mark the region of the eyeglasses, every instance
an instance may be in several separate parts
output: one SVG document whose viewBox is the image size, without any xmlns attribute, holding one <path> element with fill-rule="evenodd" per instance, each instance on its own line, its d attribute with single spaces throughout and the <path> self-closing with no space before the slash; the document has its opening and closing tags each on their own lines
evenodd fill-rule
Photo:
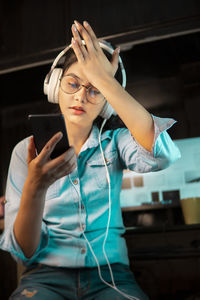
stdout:
<svg viewBox="0 0 200 300">
<path fill-rule="evenodd" d="M 70 75 L 66 75 L 62 77 L 61 82 L 61 88 L 63 91 L 64 92 L 68 94 L 74 94 L 80 90 L 83 86 L 86 90 L 86 96 L 87 100 L 91 103 L 96 103 L 94 104 L 101 102 L 104 98 L 104 97 L 99 91 L 99 90 L 92 86 L 86 87 L 86 86 L 81 84 L 78 79 Z"/>
</svg>

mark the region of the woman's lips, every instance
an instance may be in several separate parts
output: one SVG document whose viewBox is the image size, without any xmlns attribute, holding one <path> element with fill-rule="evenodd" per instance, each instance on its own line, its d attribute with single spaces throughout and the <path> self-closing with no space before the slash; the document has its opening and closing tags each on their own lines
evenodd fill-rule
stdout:
<svg viewBox="0 0 200 300">
<path fill-rule="evenodd" d="M 70 107 L 70 108 L 74 114 L 79 115 L 86 113 L 85 112 L 83 108 L 81 107 L 77 107 L 73 106 L 75 107 Z"/>
</svg>

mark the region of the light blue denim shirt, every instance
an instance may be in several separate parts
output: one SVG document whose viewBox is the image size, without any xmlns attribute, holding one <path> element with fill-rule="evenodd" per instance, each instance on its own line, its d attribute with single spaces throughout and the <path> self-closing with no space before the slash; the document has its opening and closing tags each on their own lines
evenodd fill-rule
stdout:
<svg viewBox="0 0 200 300">
<path fill-rule="evenodd" d="M 14 149 L 12 154 L 7 181 L 5 213 L 5 229 L 0 240 L 0 248 L 10 252 L 15 259 L 27 265 L 38 262 L 46 265 L 68 267 L 93 267 L 97 265 L 83 234 L 83 230 L 101 266 L 107 263 L 103 254 L 103 246 L 108 218 L 109 193 L 105 167 L 101 154 L 98 140 L 99 129 L 94 125 L 88 139 L 82 147 L 77 159 L 77 168 L 69 175 L 58 180 L 50 186 L 47 192 L 41 231 L 41 239 L 37 249 L 31 258 L 26 258 L 16 240 L 13 231 L 13 226 L 19 207 L 23 187 L 27 174 L 27 150 L 29 139 L 27 138 L 18 143 Z M 171 119 L 153 117 L 155 126 L 155 137 L 152 153 L 146 150 L 137 143 L 126 128 L 105 131 L 101 137 L 102 145 L 111 179 L 111 219 L 105 249 L 110 263 L 118 263 L 129 264 L 125 239 L 121 236 L 125 231 L 122 218 L 120 204 L 120 193 L 123 173 L 123 169 L 129 169 L 141 173 L 161 170 L 180 158 L 180 152 L 166 131 L 175 121 Z"/>
</svg>

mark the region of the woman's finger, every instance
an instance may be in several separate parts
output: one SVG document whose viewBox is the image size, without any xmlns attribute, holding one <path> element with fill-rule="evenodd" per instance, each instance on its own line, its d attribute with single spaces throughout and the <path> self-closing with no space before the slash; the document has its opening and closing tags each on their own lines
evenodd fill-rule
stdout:
<svg viewBox="0 0 200 300">
<path fill-rule="evenodd" d="M 74 23 L 72 26 L 72 33 L 74 38 L 77 42 L 79 46 L 79 48 L 83 55 L 84 59 L 87 57 L 88 53 L 84 45 L 83 44 L 78 31 Z"/>
<path fill-rule="evenodd" d="M 73 159 L 72 159 L 66 163 L 58 167 L 54 173 L 55 180 L 59 179 L 64 176 L 66 176 L 74 171 L 77 166 L 77 160 L 74 156 Z"/>
<path fill-rule="evenodd" d="M 40 165 L 42 165 L 50 159 L 50 156 L 54 149 L 56 145 L 61 139 L 63 136 L 62 132 L 58 132 L 48 141 L 40 153 L 37 157 L 38 163 Z"/>
<path fill-rule="evenodd" d="M 119 47 L 115 49 L 112 55 L 112 58 L 111 63 L 113 67 L 113 77 L 116 73 L 118 68 L 119 58 L 120 49 Z"/>
<path fill-rule="evenodd" d="M 101 46 L 100 48 L 99 42 L 96 36 L 96 35 L 93 30 L 89 23 L 86 21 L 84 21 L 83 24 L 85 29 L 86 29 L 90 36 L 92 40 L 94 46 L 97 51 L 102 51 Z"/>
<path fill-rule="evenodd" d="M 94 46 L 93 42 L 89 34 L 85 28 L 78 22 L 76 21 L 74 21 L 77 29 L 78 29 L 79 32 L 85 42 L 87 49 L 90 54 L 94 52 L 97 49 Z"/>
<path fill-rule="evenodd" d="M 74 38 L 72 38 L 71 43 L 73 49 L 75 53 L 76 57 L 78 61 L 78 62 L 82 63 L 80 62 L 84 62 L 85 59 L 78 43 Z"/>
<path fill-rule="evenodd" d="M 58 158 L 53 159 L 47 163 L 45 167 L 45 171 L 46 173 L 50 172 L 50 173 L 52 172 L 56 174 L 58 168 L 59 168 L 64 165 L 69 164 L 69 165 L 77 160 L 76 157 L 75 152 L 73 147 L 70 147 L 66 152 L 57 157 Z"/>
<path fill-rule="evenodd" d="M 29 164 L 32 160 L 36 158 L 36 150 L 34 141 L 34 137 L 32 136 L 31 135 L 29 142 L 28 148 L 27 159 L 27 163 Z"/>
</svg>

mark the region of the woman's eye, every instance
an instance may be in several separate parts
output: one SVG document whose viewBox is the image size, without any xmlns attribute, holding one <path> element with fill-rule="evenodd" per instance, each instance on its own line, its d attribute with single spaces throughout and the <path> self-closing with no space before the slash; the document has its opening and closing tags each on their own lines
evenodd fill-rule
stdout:
<svg viewBox="0 0 200 300">
<path fill-rule="evenodd" d="M 100 94 L 99 90 L 95 89 L 96 88 L 91 88 L 90 91 L 90 95 L 94 97 Z"/>
<path fill-rule="evenodd" d="M 68 84 L 70 87 L 75 89 L 79 87 L 79 84 L 75 82 L 68 82 Z"/>
</svg>

